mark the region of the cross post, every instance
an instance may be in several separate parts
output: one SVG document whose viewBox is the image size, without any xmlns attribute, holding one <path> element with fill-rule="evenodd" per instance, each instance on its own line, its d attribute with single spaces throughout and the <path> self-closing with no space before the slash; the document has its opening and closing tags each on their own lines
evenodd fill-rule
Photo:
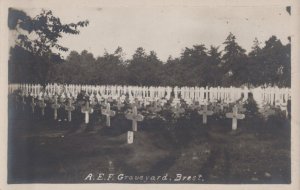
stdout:
<svg viewBox="0 0 300 190">
<path fill-rule="evenodd" d="M 45 108 L 47 104 L 45 103 L 44 98 L 42 98 L 40 104 L 39 102 L 39 106 L 41 109 L 42 116 L 46 115 L 45 114 Z"/>
<path fill-rule="evenodd" d="M 179 117 L 180 115 L 181 114 L 185 112 L 185 109 L 180 107 L 180 103 L 177 103 L 175 107 L 172 108 L 172 112 L 175 114 L 175 117 Z"/>
<path fill-rule="evenodd" d="M 122 102 L 120 98 L 118 98 L 117 103 L 117 109 L 120 111 L 123 106 L 124 108 L 124 104 L 122 104 Z"/>
<path fill-rule="evenodd" d="M 89 101 L 87 101 L 85 106 L 84 106 L 81 108 L 81 112 L 85 114 L 85 123 L 88 124 L 89 122 L 89 114 L 92 113 L 93 113 L 93 109 L 89 106 Z"/>
<path fill-rule="evenodd" d="M 71 115 L 72 111 L 76 110 L 75 109 L 75 106 L 72 105 L 72 100 L 73 99 L 69 98 L 68 103 L 69 104 L 65 106 L 65 109 L 68 113 L 68 121 L 71 122 Z"/>
<path fill-rule="evenodd" d="M 203 116 L 203 124 L 207 124 L 207 116 L 211 116 L 213 113 L 213 111 L 209 110 L 208 109 L 208 108 L 207 104 L 204 104 L 204 106 L 203 110 L 198 111 L 199 114 Z"/>
<path fill-rule="evenodd" d="M 33 114 L 35 111 L 35 107 L 36 105 L 34 97 L 32 97 L 32 101 L 30 105 L 31 105 L 32 111 Z"/>
<path fill-rule="evenodd" d="M 237 120 L 240 119 L 244 119 L 245 117 L 245 115 L 244 114 L 240 114 L 238 113 L 238 109 L 236 105 L 233 107 L 233 112 L 231 113 L 226 113 L 226 117 L 228 118 L 232 118 L 232 130 L 236 130 L 237 128 Z"/>
<path fill-rule="evenodd" d="M 55 95 L 54 98 L 54 104 L 51 105 L 51 106 L 54 110 L 54 120 L 58 119 L 57 118 L 57 111 L 60 107 L 60 104 L 58 104 L 57 99 L 57 95 Z"/>
<path fill-rule="evenodd" d="M 132 110 L 132 113 L 128 113 L 126 116 L 127 119 L 132 120 L 132 125 L 133 131 L 137 131 L 137 122 L 139 121 L 143 121 L 144 117 L 143 115 L 139 114 L 138 115 L 137 108 L 135 105 Z"/>
<path fill-rule="evenodd" d="M 111 125 L 110 121 L 110 117 L 111 117 L 115 116 L 115 111 L 112 111 L 110 108 L 110 103 L 107 103 L 106 108 L 107 109 L 101 109 L 101 113 L 106 116 L 106 124 L 109 128 Z"/>
</svg>

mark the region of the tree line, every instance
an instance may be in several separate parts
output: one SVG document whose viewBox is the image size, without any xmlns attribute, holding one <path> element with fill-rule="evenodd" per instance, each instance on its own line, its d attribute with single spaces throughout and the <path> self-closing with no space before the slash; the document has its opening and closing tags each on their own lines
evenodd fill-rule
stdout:
<svg viewBox="0 0 300 190">
<path fill-rule="evenodd" d="M 39 43 L 28 44 L 28 39 L 18 38 L 19 43 L 10 49 L 9 70 L 9 83 L 55 83 L 92 84 L 140 85 L 169 86 L 238 86 L 245 85 L 249 86 L 272 85 L 289 87 L 291 84 L 291 50 L 290 37 L 288 44 L 284 44 L 276 36 L 272 36 L 267 40 L 263 44 L 254 38 L 253 47 L 249 53 L 237 43 L 235 35 L 231 33 L 228 35 L 223 44 L 224 48 L 220 50 L 220 46 L 213 46 L 207 47 L 202 44 L 197 44 L 190 47 L 185 47 L 179 57 L 174 58 L 170 56 L 167 61 L 164 62 L 159 59 L 155 51 L 150 51 L 148 54 L 143 47 L 138 47 L 130 59 L 125 59 L 122 47 L 118 47 L 114 52 L 110 53 L 106 52 L 102 55 L 97 57 L 86 50 L 81 52 L 71 51 L 66 59 L 62 59 L 60 54 L 54 54 L 50 47 L 55 47 L 60 51 L 67 51 L 68 49 L 57 44 L 57 39 L 61 36 L 61 32 L 75 34 L 79 34 L 77 27 L 84 27 L 88 25 L 88 21 L 62 25 L 57 17 L 53 16 L 51 11 L 41 13 L 41 14 L 30 22 L 35 22 L 42 23 L 42 28 L 48 28 L 52 29 L 42 31 L 38 28 L 30 29 L 40 34 Z M 44 36 L 48 36 L 52 43 L 48 45 L 43 44 Z M 56 30 L 49 27 L 54 25 L 48 22 L 56 22 Z M 10 28 L 15 29 L 16 26 Z"/>
</svg>

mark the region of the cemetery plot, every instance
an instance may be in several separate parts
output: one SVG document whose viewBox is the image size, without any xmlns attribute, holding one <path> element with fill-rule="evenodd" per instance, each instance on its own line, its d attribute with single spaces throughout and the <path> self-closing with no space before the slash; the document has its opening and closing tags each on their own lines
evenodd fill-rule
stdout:
<svg viewBox="0 0 300 190">
<path fill-rule="evenodd" d="M 63 19 L 54 15 L 55 10 L 43 10 L 35 16 L 33 15 L 39 8 L 32 10 L 28 7 L 21 10 L 13 7 L 8 8 L 9 49 L 8 72 L 8 151 L 7 180 L 8 184 L 23 183 L 182 183 L 241 184 L 245 183 L 264 184 L 276 183 L 281 184 L 291 184 L 291 40 L 290 35 L 280 32 L 280 38 L 272 34 L 269 39 L 254 31 L 250 34 L 257 35 L 252 46 L 243 47 L 238 44 L 240 40 L 232 33 L 226 30 L 218 30 L 223 34 L 229 32 L 224 42 L 219 46 L 212 45 L 208 47 L 200 42 L 192 45 L 192 39 L 199 30 L 187 31 L 196 27 L 203 17 L 212 21 L 217 19 L 213 27 L 224 24 L 230 28 L 237 14 L 230 15 L 233 9 L 229 7 L 221 6 L 221 16 L 211 16 L 200 10 L 206 6 L 197 6 L 203 15 L 186 14 L 186 11 L 166 11 L 158 10 L 160 15 L 169 14 L 162 20 L 165 24 L 154 24 L 161 19 L 145 19 L 140 15 L 142 22 L 137 24 L 134 19 L 126 19 L 127 16 L 136 16 L 140 13 L 155 14 L 148 6 L 145 12 L 141 6 L 136 14 L 126 14 L 128 7 L 123 10 L 106 9 L 102 11 L 98 8 L 87 12 L 90 16 L 85 20 L 72 23 L 61 23 Z M 94 27 L 100 24 L 100 33 L 86 31 L 91 39 L 97 39 L 104 43 L 97 45 L 96 41 L 85 47 L 76 48 L 92 41 L 83 38 L 84 43 L 76 43 L 71 47 L 65 47 L 62 42 L 66 36 L 79 34 L 90 22 Z M 263 25 L 267 22 L 264 14 L 254 15 L 256 19 L 243 15 L 237 22 L 251 24 L 249 28 L 263 30 Z M 291 5 L 282 8 L 272 6 L 267 12 L 281 17 L 277 20 L 284 26 L 286 19 L 292 19 Z M 109 38 L 116 33 L 105 32 L 108 28 L 118 32 L 127 31 L 132 35 L 128 38 L 125 34 L 114 40 L 114 44 L 122 41 L 114 52 L 106 52 L 105 45 L 111 46 Z M 100 19 L 105 14 L 120 14 L 128 21 L 134 21 L 135 28 L 128 22 L 124 25 L 112 24 Z M 140 46 L 129 54 L 122 50 L 131 49 L 133 44 L 140 44 L 141 40 L 149 47 L 159 43 L 164 44 L 156 49 L 166 48 L 161 52 L 149 51 Z M 174 43 L 163 37 L 169 30 L 178 40 Z M 289 27 L 276 27 L 271 30 L 270 23 L 266 30 L 276 34 L 280 28 L 287 29 Z M 184 32 L 177 21 L 184 12 Z M 75 50 L 82 49 L 94 49 L 97 54 L 84 50 L 80 53 Z M 102 12 L 95 18 L 91 17 L 93 11 Z M 161 26 L 158 33 L 146 31 L 153 29 L 157 31 L 157 26 Z M 180 44 L 187 44 L 192 47 L 183 47 L 178 49 Z M 144 39 L 143 31 L 149 34 L 149 38 Z M 220 20 L 225 14 L 229 14 L 228 19 Z M 264 45 L 257 39 L 265 39 Z M 61 17 L 68 17 L 73 14 L 65 14 Z M 215 11 L 215 7 L 208 7 L 211 11 Z M 243 7 L 233 6 L 238 9 L 243 10 Z M 203 27 L 212 27 L 204 23 Z M 240 37 L 246 36 L 239 32 Z M 172 5 L 170 10 L 177 7 Z M 107 24 L 115 27 L 106 27 Z M 242 13 L 246 11 L 234 11 Z"/>
<path fill-rule="evenodd" d="M 199 104 L 192 100 L 176 99 L 171 98 L 162 104 L 159 99 L 137 101 L 138 98 L 122 102 L 119 98 L 99 97 L 97 101 L 86 98 L 72 100 L 66 97 L 63 101 L 58 101 L 58 97 L 46 99 L 41 96 L 37 104 L 36 97 L 22 96 L 25 100 L 26 104 L 16 100 L 16 94 L 12 94 L 9 99 L 10 107 L 9 115 L 10 155 L 16 155 L 9 159 L 9 183 L 30 183 L 34 182 L 51 183 L 104 183 L 108 182 L 127 183 L 290 183 L 290 121 L 282 109 L 274 107 L 267 116 L 257 110 L 264 110 L 272 106 L 254 109 L 250 100 L 243 103 L 231 102 L 226 104 L 200 99 Z M 158 180 L 134 181 L 129 177 L 123 179 L 122 174 L 129 176 L 168 176 L 168 181 Z M 110 181 L 104 180 L 90 180 L 89 174 L 98 175 L 111 173 L 117 175 Z M 44 116 L 36 112 L 29 112 L 34 104 L 45 110 Z M 20 105 L 26 105 L 24 112 Z M 26 117 L 28 111 L 33 117 Z M 60 121 L 57 118 L 68 118 Z M 217 109 L 222 105 L 224 109 Z M 76 97 L 85 97 L 83 94 Z M 119 174 L 122 179 L 118 179 Z"/>
</svg>

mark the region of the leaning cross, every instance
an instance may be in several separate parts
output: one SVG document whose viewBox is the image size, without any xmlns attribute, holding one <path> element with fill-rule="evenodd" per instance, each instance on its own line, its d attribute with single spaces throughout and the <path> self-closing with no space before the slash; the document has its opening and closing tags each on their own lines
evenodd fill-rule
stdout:
<svg viewBox="0 0 300 190">
<path fill-rule="evenodd" d="M 72 105 L 72 102 L 71 97 L 68 102 L 68 105 L 65 106 L 65 109 L 68 113 L 68 120 L 70 123 L 71 119 L 71 115 L 72 111 L 76 110 L 75 109 L 75 106 Z"/>
<path fill-rule="evenodd" d="M 126 116 L 127 119 L 132 120 L 132 125 L 133 131 L 137 131 L 137 121 L 143 121 L 144 117 L 143 115 L 137 113 L 137 108 L 138 107 L 134 106 L 132 112 L 133 113 L 128 113 Z"/>
<path fill-rule="evenodd" d="M 203 124 L 207 124 L 207 116 L 211 116 L 213 113 L 213 111 L 209 110 L 208 109 L 207 104 L 204 104 L 204 109 L 197 112 L 201 115 L 203 115 Z"/>
<path fill-rule="evenodd" d="M 81 109 L 81 112 L 85 114 L 85 123 L 88 124 L 89 122 L 89 114 L 92 113 L 93 113 L 93 109 L 89 106 L 89 102 L 87 100 L 85 107 L 84 105 Z"/>
<path fill-rule="evenodd" d="M 109 128 L 110 126 L 110 117 L 111 117 L 115 116 L 115 111 L 110 110 L 110 103 L 108 103 L 107 102 L 106 109 L 101 109 L 101 113 L 104 115 L 106 115 L 106 124 Z"/>
<path fill-rule="evenodd" d="M 45 108 L 47 104 L 45 103 L 43 98 L 42 97 L 40 104 L 39 102 L 39 106 L 41 109 L 42 116 L 46 115 L 45 114 Z"/>
<path fill-rule="evenodd" d="M 226 113 L 226 117 L 228 118 L 232 118 L 232 130 L 236 130 L 237 128 L 237 120 L 240 119 L 244 119 L 245 117 L 245 115 L 244 114 L 240 114 L 238 113 L 238 109 L 236 105 L 233 107 L 233 112 L 231 113 Z"/>
<path fill-rule="evenodd" d="M 51 106 L 54 110 L 54 120 L 58 119 L 57 118 L 57 111 L 60 107 L 60 103 L 59 105 L 57 101 L 57 96 L 55 96 L 54 99 L 54 104 L 51 105 Z"/>
</svg>

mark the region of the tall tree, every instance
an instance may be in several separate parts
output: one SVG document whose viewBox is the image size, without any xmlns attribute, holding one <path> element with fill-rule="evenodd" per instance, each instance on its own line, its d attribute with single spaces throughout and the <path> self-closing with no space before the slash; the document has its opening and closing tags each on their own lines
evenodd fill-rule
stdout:
<svg viewBox="0 0 300 190">
<path fill-rule="evenodd" d="M 240 85 L 245 81 L 244 76 L 247 76 L 246 69 L 246 53 L 245 55 L 246 50 L 239 46 L 236 41 L 236 37 L 231 33 L 230 33 L 223 44 L 225 45 L 224 50 L 224 55 L 222 56 L 223 66 L 223 74 L 224 76 L 223 81 L 225 82 L 222 84 L 226 86 L 231 85 Z"/>
<path fill-rule="evenodd" d="M 149 55 L 146 54 L 144 49 L 140 47 L 139 46 L 133 55 L 131 60 L 129 60 L 128 71 L 130 74 L 128 77 L 129 83 L 133 85 L 159 85 L 160 83 L 160 78 L 159 74 L 161 70 L 162 63 L 158 58 L 155 52 L 151 51 Z"/>
<path fill-rule="evenodd" d="M 11 8 L 10 7 L 8 18 L 8 25 L 9 29 L 17 31 L 18 35 L 15 42 L 19 46 L 31 52 L 36 59 L 35 60 L 36 63 L 35 68 L 36 68 L 35 73 L 30 73 L 37 76 L 40 83 L 45 84 L 49 78 L 49 74 L 50 68 L 53 62 L 55 63 L 62 62 L 62 58 L 59 52 L 64 52 L 68 51 L 68 48 L 63 46 L 58 42 L 64 33 L 76 35 L 80 33 L 79 28 L 82 27 L 86 27 L 89 23 L 89 21 L 80 21 L 76 23 L 62 24 L 60 18 L 53 15 L 51 11 L 42 10 L 42 12 L 36 16 L 32 18 L 23 11 Z"/>
<path fill-rule="evenodd" d="M 246 81 L 247 83 L 255 86 L 260 84 L 263 79 L 262 78 L 262 73 L 263 71 L 261 69 L 263 64 L 262 49 L 260 46 L 261 43 L 259 42 L 257 38 L 255 38 L 253 42 L 253 46 L 252 46 L 251 50 L 248 55 L 248 60 L 247 69 L 249 72 L 248 76 Z"/>
<path fill-rule="evenodd" d="M 213 86 L 217 86 L 221 84 L 222 77 L 221 62 L 221 58 L 222 52 L 218 50 L 220 48 L 218 47 L 211 46 L 208 52 L 208 66 L 206 72 L 205 70 L 206 76 L 207 78 L 204 80 L 210 81 L 208 85 Z"/>
<path fill-rule="evenodd" d="M 290 56 L 290 44 L 287 44 L 285 47 L 276 36 L 271 36 L 265 43 L 265 45 L 262 50 L 263 62 L 262 71 L 263 69 L 263 81 L 264 81 L 270 85 L 278 84 L 279 86 L 285 85 L 289 86 L 290 84 L 291 63 Z"/>
</svg>

